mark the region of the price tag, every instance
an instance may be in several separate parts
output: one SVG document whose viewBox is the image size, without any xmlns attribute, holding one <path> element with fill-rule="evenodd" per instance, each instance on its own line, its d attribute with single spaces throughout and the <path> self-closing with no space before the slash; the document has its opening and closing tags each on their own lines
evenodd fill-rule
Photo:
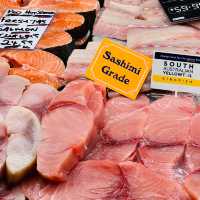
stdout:
<svg viewBox="0 0 200 200">
<path fill-rule="evenodd" d="M 200 18 L 200 1 L 198 0 L 159 0 L 169 18 L 171 22 L 185 22 L 198 19 Z"/>
<path fill-rule="evenodd" d="M 179 54 L 164 52 L 155 52 L 154 57 L 152 71 L 151 84 L 151 88 L 164 90 L 193 93 L 200 94 L 200 58 L 199 56 L 195 56 Z"/>
<path fill-rule="evenodd" d="M 25 49 L 34 49 L 41 37 L 44 32 L 51 21 L 55 13 L 53 12 L 44 11 L 36 10 L 20 10 L 8 9 L 3 16 L 0 21 L 0 48 L 4 48 Z"/>
<path fill-rule="evenodd" d="M 148 57 L 138 53 L 134 52 L 126 47 L 115 43 L 108 39 L 104 39 L 101 44 L 91 64 L 88 68 L 86 73 L 86 77 L 95 81 L 119 93 L 132 99 L 136 98 L 149 72 L 151 68 L 152 63 L 152 59 Z"/>
</svg>

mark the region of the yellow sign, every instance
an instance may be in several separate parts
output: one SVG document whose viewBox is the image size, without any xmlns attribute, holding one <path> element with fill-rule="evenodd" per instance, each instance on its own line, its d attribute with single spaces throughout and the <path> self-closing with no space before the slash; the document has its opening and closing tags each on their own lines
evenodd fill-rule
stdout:
<svg viewBox="0 0 200 200">
<path fill-rule="evenodd" d="M 152 65 L 152 59 L 139 53 L 133 51 L 121 45 L 114 43 L 108 39 L 104 39 L 101 44 L 91 64 L 88 68 L 86 72 L 86 77 L 106 86 L 107 87 L 119 93 L 132 99 L 136 98 L 150 70 Z"/>
</svg>

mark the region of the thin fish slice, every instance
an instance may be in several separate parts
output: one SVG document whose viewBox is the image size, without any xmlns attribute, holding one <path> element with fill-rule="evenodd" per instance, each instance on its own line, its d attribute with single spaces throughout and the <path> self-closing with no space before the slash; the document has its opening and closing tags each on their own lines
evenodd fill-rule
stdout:
<svg viewBox="0 0 200 200">
<path fill-rule="evenodd" d="M 143 164 L 148 168 L 155 172 L 171 179 L 176 179 L 183 178 L 180 176 L 185 174 L 181 174 L 182 169 L 181 171 L 180 165 L 179 165 L 184 158 L 184 146 L 171 146 L 167 147 L 158 148 L 150 147 L 145 147 L 139 148 L 139 152 L 140 158 Z"/>
<path fill-rule="evenodd" d="M 189 196 L 186 192 L 181 185 L 180 185 L 175 181 L 170 180 L 162 176 L 160 176 L 154 172 L 146 168 L 141 164 L 132 162 L 128 161 L 130 162 L 125 162 L 120 164 L 120 167 L 122 171 L 123 175 L 127 182 L 126 192 L 127 196 L 126 195 L 127 199 L 141 200 L 190 200 Z"/>
<path fill-rule="evenodd" d="M 42 115 L 47 111 L 47 107 L 51 100 L 56 96 L 57 92 L 58 91 L 54 88 L 46 84 L 37 83 L 35 84 L 31 84 L 23 94 L 22 98 L 20 100 L 19 105 L 27 108 L 31 110 L 35 113 L 36 113 L 39 118 L 41 119 Z"/>
<path fill-rule="evenodd" d="M 115 199 L 121 200 L 121 195 L 123 188 L 124 181 L 121 176 L 120 170 L 118 166 L 112 162 L 108 161 L 84 161 L 86 162 L 81 162 L 69 176 L 67 182 L 58 186 L 56 190 L 52 196 L 52 200 L 76 200 L 74 199 L 80 200 L 84 200 L 88 199 L 93 200 L 102 199 L 117 200 Z"/>
<path fill-rule="evenodd" d="M 165 96 L 159 99 L 151 104 L 149 107 L 149 113 L 148 120 L 145 127 L 144 139 L 146 144 L 156 146 L 176 145 L 179 144 L 186 144 L 189 140 L 190 125 L 192 116 L 196 108 L 195 103 L 191 97 L 183 96 L 177 96 L 179 97 L 171 96 Z"/>
<path fill-rule="evenodd" d="M 8 141 L 7 152 L 6 164 L 7 174 L 7 178 L 9 182 L 16 182 L 22 179 L 27 173 L 31 171 L 36 161 L 36 150 L 40 140 L 40 123 L 38 119 L 35 114 L 31 111 L 25 108 L 18 106 L 13 106 L 9 111 L 6 117 L 5 122 L 7 127 L 8 133 L 10 136 Z"/>
<path fill-rule="evenodd" d="M 57 13 L 50 24 L 47 30 L 50 31 L 65 31 L 74 29 L 80 27 L 84 24 L 85 20 L 84 17 L 78 14 L 74 13 L 70 13 L 60 12 L 62 13 Z"/>
<path fill-rule="evenodd" d="M 20 98 L 21 98 L 24 91 L 30 84 L 29 80 L 21 77 L 19 76 L 13 75 L 9 75 L 7 76 L 6 76 L 1 79 L 0 80 L 0 105 L 17 105 L 19 102 Z"/>
</svg>

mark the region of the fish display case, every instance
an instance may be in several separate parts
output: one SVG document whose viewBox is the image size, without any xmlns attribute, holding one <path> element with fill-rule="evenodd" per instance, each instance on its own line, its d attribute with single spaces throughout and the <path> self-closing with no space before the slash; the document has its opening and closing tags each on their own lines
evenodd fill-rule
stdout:
<svg viewBox="0 0 200 200">
<path fill-rule="evenodd" d="M 102 40 L 107 37 L 113 42 L 145 55 L 153 59 L 155 50 L 194 55 L 198 56 L 200 52 L 200 23 L 197 17 L 184 23 L 172 23 L 166 11 L 168 7 L 172 10 L 171 4 L 166 8 L 166 4 L 171 2 L 177 15 L 184 11 L 199 10 L 200 4 L 197 0 L 193 2 L 181 1 L 182 5 L 174 5 L 179 1 L 139 0 L 0 0 L 0 7 L 1 23 L 5 20 L 4 15 L 7 10 L 18 10 L 54 12 L 52 19 L 34 49 L 14 49 L 8 46 L 0 49 L 0 200 L 171 200 L 200 200 L 200 106 L 199 95 L 180 92 L 161 90 L 151 88 L 151 72 L 147 77 L 137 98 L 132 100 L 86 77 L 86 71 L 92 62 Z M 0 44 L 5 32 L 0 23 Z M 17 26 L 14 22 L 7 21 L 7 26 Z M 19 35 L 30 34 L 22 31 Z M 13 41 L 12 37 L 5 40 Z"/>
</svg>

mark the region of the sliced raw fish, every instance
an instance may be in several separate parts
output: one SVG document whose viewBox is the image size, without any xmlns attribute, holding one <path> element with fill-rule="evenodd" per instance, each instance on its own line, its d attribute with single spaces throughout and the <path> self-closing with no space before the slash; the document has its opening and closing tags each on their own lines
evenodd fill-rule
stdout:
<svg viewBox="0 0 200 200">
<path fill-rule="evenodd" d="M 0 57 L 0 78 L 4 77 L 4 76 L 8 75 L 9 72 L 10 66 L 7 59 L 6 59 L 2 57 Z"/>
<path fill-rule="evenodd" d="M 102 14 L 99 18 L 94 26 L 93 34 L 95 35 L 113 38 L 121 40 L 126 40 L 127 38 L 128 26 L 132 24 L 133 22 L 134 17 L 128 15 L 115 10 L 112 10 L 108 8 L 109 9 L 105 9 Z"/>
<path fill-rule="evenodd" d="M 200 198 L 200 171 L 197 171 L 187 176 L 184 181 L 184 186 L 189 194 L 190 194 L 193 200 L 199 200 Z"/>
<path fill-rule="evenodd" d="M 8 137 L 6 127 L 5 125 L 1 120 L 0 118 L 0 179 L 3 175 L 5 165 L 6 157 L 6 150 L 8 141 Z"/>
<path fill-rule="evenodd" d="M 135 156 L 136 148 L 138 143 L 138 139 L 142 137 L 143 133 L 144 124 L 147 118 L 147 114 L 143 108 L 150 104 L 148 98 L 143 96 L 139 98 L 135 101 L 129 99 L 121 96 L 110 99 L 107 103 L 105 107 L 104 114 L 104 127 L 101 133 L 97 144 L 91 151 L 87 157 L 87 159 L 100 160 L 108 159 L 113 161 L 120 162 L 128 160 L 133 160 Z"/>
<path fill-rule="evenodd" d="M 40 123 L 38 119 L 35 114 L 31 111 L 23 107 L 17 106 L 13 106 L 8 112 L 5 121 L 8 133 L 10 136 L 8 141 L 7 152 L 6 165 L 7 173 L 7 177 L 10 182 L 16 182 L 22 179 L 33 167 L 35 163 L 36 159 L 36 152 L 40 139 Z"/>
<path fill-rule="evenodd" d="M 163 52 L 171 52 L 179 54 L 185 54 L 183 53 L 190 54 L 200 54 L 200 49 L 198 48 L 194 48 L 174 47 L 171 46 L 167 47 L 163 47 L 159 46 L 157 47 L 158 51 Z M 140 53 L 141 53 L 148 56 L 153 57 L 154 53 L 154 49 L 151 47 L 145 47 L 141 48 L 137 48 L 133 50 Z"/>
<path fill-rule="evenodd" d="M 93 200 L 97 200 L 97 199 L 101 200 L 105 199 L 114 200 L 121 200 L 124 182 L 123 178 L 121 177 L 121 173 L 119 167 L 115 164 L 109 161 L 85 161 L 80 163 L 72 172 L 69 176 L 66 183 L 59 185 L 52 197 L 52 200 L 76 200 L 74 199 L 81 200 L 86 200 L 88 199 Z"/>
<path fill-rule="evenodd" d="M 157 173 L 162 175 L 171 179 L 177 179 L 182 178 L 181 176 L 181 172 L 184 171 L 180 168 L 180 165 L 184 158 L 184 146 L 170 146 L 168 147 L 163 147 L 159 148 L 153 147 L 145 147 L 139 148 L 139 152 L 140 158 L 143 164 L 148 168 L 156 172 Z"/>
<path fill-rule="evenodd" d="M 195 144 L 193 145 L 198 145 L 200 148 L 200 136 L 199 132 L 200 128 L 200 122 L 199 124 L 200 118 L 200 112 L 196 113 L 195 114 L 192 118 L 191 124 L 190 139 L 190 143 Z"/>
<path fill-rule="evenodd" d="M 122 2 L 114 0 L 106 0 L 104 5 L 106 8 L 110 8 L 118 10 L 120 12 L 122 12 L 130 14 L 133 16 L 137 16 L 136 17 L 140 15 L 142 11 L 142 9 L 140 5 L 138 3 L 129 1 L 130 2 Z"/>
<path fill-rule="evenodd" d="M 98 143 L 97 143 L 95 147 L 91 152 L 86 158 L 86 160 L 111 160 L 115 162 L 120 162 L 134 159 L 137 145 L 137 142 L 133 143 L 111 144 L 105 144 L 101 141 Z"/>
<path fill-rule="evenodd" d="M 119 142 L 132 141 L 136 139 L 142 138 L 143 134 L 144 125 L 145 125 L 148 115 L 147 110 L 146 108 L 149 102 L 147 98 L 145 97 L 141 97 L 136 100 L 137 101 L 132 101 L 127 98 L 123 97 L 115 97 L 117 98 L 113 98 L 107 102 L 105 110 L 104 125 L 105 123 L 102 133 L 109 140 Z"/>
<path fill-rule="evenodd" d="M 74 13 L 70 13 L 65 12 L 61 13 L 56 13 L 56 14 L 52 20 L 49 26 L 48 27 L 47 31 L 57 31 L 59 32 L 71 30 L 76 28 L 80 28 L 84 23 L 85 21 L 84 17 L 79 14 Z"/>
<path fill-rule="evenodd" d="M 28 79 L 23 78 L 19 76 L 13 75 L 8 75 L 10 76 L 6 76 L 1 79 L 0 80 L 0 105 L 17 105 L 20 99 L 21 98 L 23 93 L 30 83 Z"/>
<path fill-rule="evenodd" d="M 185 156 L 186 168 L 187 172 L 190 173 L 200 169 L 200 147 L 196 146 L 188 145 L 186 148 Z"/>
<path fill-rule="evenodd" d="M 80 78 L 85 77 L 86 70 L 89 65 L 91 62 L 94 56 L 94 50 L 92 51 L 88 51 L 81 49 L 77 49 L 72 52 L 72 53 L 69 57 L 67 64 L 67 67 L 64 75 L 64 79 L 68 81 L 71 81 Z"/>
<path fill-rule="evenodd" d="M 57 76 L 61 76 L 64 72 L 65 68 L 64 64 L 61 59 L 60 59 L 56 56 L 48 52 L 40 50 L 37 49 L 32 51 L 26 50 L 5 50 L 0 53 L 0 56 L 2 56 L 8 59 L 10 64 L 11 64 L 12 69 L 11 67 L 9 74 L 14 74 L 22 76 L 28 79 L 33 83 L 48 83 L 54 86 L 55 87 L 59 87 L 59 81 L 57 77 Z"/>
<path fill-rule="evenodd" d="M 129 29 L 128 35 L 127 38 L 127 43 L 128 47 L 133 49 L 137 48 L 148 47 L 154 47 L 158 46 L 165 47 L 169 46 L 180 47 L 193 47 L 197 46 L 194 41 L 195 39 L 198 44 L 199 39 L 199 35 L 197 30 L 191 27 L 185 26 L 176 25 L 174 26 L 169 26 L 157 28 L 150 28 L 152 29 L 146 28 L 136 28 L 134 27 Z"/>
<path fill-rule="evenodd" d="M 182 96 L 165 96 L 152 103 L 149 107 L 149 112 L 148 120 L 145 126 L 144 135 L 144 139 L 147 145 L 152 145 L 161 146 L 181 144 L 186 144 L 189 140 L 190 125 L 192 116 L 196 108 L 192 97 Z"/>
<path fill-rule="evenodd" d="M 19 105 L 24 107 L 28 108 L 34 112 L 41 118 L 42 116 L 47 110 L 48 105 L 53 98 L 55 97 L 58 92 L 52 87 L 46 84 L 38 83 L 34 84 L 31 84 L 24 93 L 21 99 L 20 100 Z"/>
<path fill-rule="evenodd" d="M 147 97 L 143 96 L 138 97 L 138 99 L 134 101 L 131 100 L 125 97 L 121 96 L 118 96 L 111 99 L 106 103 L 104 119 L 105 121 L 106 122 L 110 120 L 115 119 L 116 115 L 118 115 L 123 112 L 124 113 L 132 111 L 130 110 L 135 110 L 143 108 L 149 105 L 149 100 Z"/>
<path fill-rule="evenodd" d="M 55 109 L 57 107 L 68 104 L 72 104 L 73 103 L 82 105 L 86 106 L 94 113 L 95 121 L 98 125 L 102 123 L 103 112 L 104 106 L 104 99 L 105 97 L 102 92 L 103 88 L 98 87 L 93 84 L 93 82 L 86 80 L 75 80 L 66 85 L 66 86 L 63 91 L 58 94 L 52 101 L 49 105 L 49 110 Z"/>
<path fill-rule="evenodd" d="M 120 167 L 123 175 L 126 180 L 127 184 L 127 194 L 126 199 L 143 200 L 191 200 L 186 192 L 179 184 L 172 180 L 170 180 L 153 172 L 147 168 L 146 168 L 141 164 L 132 162 L 128 161 L 130 162 L 125 162 L 120 164 Z"/>
<path fill-rule="evenodd" d="M 94 127 L 94 120 L 93 113 L 85 106 L 80 105 L 76 104 L 73 104 L 60 107 L 51 111 L 44 116 L 42 120 L 42 139 L 38 149 L 37 156 L 37 170 L 45 177 L 49 179 L 58 181 L 62 181 L 67 177 L 67 172 L 75 166 L 79 160 L 83 158 L 91 139 L 96 133 Z"/>
<path fill-rule="evenodd" d="M 57 76 L 53 75 L 52 76 L 47 73 L 42 72 L 44 71 L 39 71 L 33 68 L 32 69 L 26 66 L 21 67 L 23 68 L 11 68 L 9 72 L 9 74 L 14 75 L 20 76 L 28 79 L 32 82 L 30 83 L 41 83 L 48 84 L 53 87 L 57 89 L 64 85 L 63 81 L 59 78 Z"/>
<path fill-rule="evenodd" d="M 74 47 L 74 43 L 72 38 L 69 33 L 62 31 L 50 30 L 48 29 L 42 36 L 37 45 L 36 48 L 44 50 L 49 52 L 57 56 L 62 59 L 62 60 L 66 65 L 66 62 Z M 54 29 L 54 27 L 51 28 Z"/>
</svg>

